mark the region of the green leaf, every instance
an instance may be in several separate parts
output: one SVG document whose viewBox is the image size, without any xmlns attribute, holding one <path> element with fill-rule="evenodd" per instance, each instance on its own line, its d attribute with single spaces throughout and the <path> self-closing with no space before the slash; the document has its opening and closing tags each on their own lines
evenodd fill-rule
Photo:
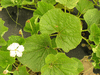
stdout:
<svg viewBox="0 0 100 75">
<path fill-rule="evenodd" d="M 77 66 L 78 70 L 77 68 L 78 72 L 80 72 L 84 70 L 84 68 L 82 63 L 79 59 L 75 58 L 70 58 L 74 60 L 78 63 L 78 68 Z"/>
<path fill-rule="evenodd" d="M 27 38 L 26 39 L 26 43 L 24 44 L 25 52 L 24 50 L 22 58 L 18 58 L 20 62 L 26 65 L 28 66 L 26 67 L 30 67 L 28 68 L 32 69 L 32 71 L 36 72 L 40 71 L 42 66 L 44 66 L 45 62 L 45 59 L 48 54 L 56 54 L 56 51 L 52 49 L 51 42 L 49 35 L 43 34 L 39 35 L 33 35 Z"/>
<path fill-rule="evenodd" d="M 100 58 L 96 56 L 96 53 L 93 53 L 92 55 L 92 59 L 94 62 L 93 61 L 94 68 L 99 69 L 100 69 Z"/>
<path fill-rule="evenodd" d="M 24 66 L 20 67 L 19 66 L 18 70 L 14 71 L 14 74 L 12 75 L 29 75 L 26 70 L 26 67 Z"/>
<path fill-rule="evenodd" d="M 8 28 L 4 26 L 4 22 L 5 23 L 0 17 L 0 36 L 1 38 L 4 34 L 4 33 L 8 31 Z"/>
<path fill-rule="evenodd" d="M 0 46 L 4 46 L 8 43 L 3 39 L 5 38 L 0 37 Z"/>
<path fill-rule="evenodd" d="M 78 61 L 71 59 L 68 57 L 63 53 L 59 53 L 55 55 L 51 54 L 48 55 L 45 60 L 46 64 L 46 65 L 43 66 L 41 70 L 42 75 L 78 75 L 80 73 L 78 63 L 79 65 Z"/>
<path fill-rule="evenodd" d="M 51 4 L 49 4 L 45 2 L 38 2 L 38 7 L 36 11 L 34 11 L 33 15 L 39 15 L 39 17 L 43 16 L 47 11 L 54 8 L 55 7 Z"/>
<path fill-rule="evenodd" d="M 13 57 L 10 57 L 10 53 L 5 51 L 0 51 L 0 65 L 3 69 L 4 68 L 8 65 L 11 64 L 13 64 L 15 61 Z"/>
<path fill-rule="evenodd" d="M 29 0 L 2 0 L 1 2 L 1 6 L 4 8 L 6 8 L 10 6 L 15 6 L 15 5 L 19 6 L 23 5 L 32 4 L 33 2 L 32 0 L 32 2 Z"/>
<path fill-rule="evenodd" d="M 1 6 L 4 8 L 6 8 L 10 6 L 14 6 L 13 2 L 10 0 L 1 0 Z"/>
<path fill-rule="evenodd" d="M 58 48 L 62 48 L 63 50 L 67 52 L 72 49 L 75 48 L 76 48 L 76 46 L 80 43 L 82 39 L 81 34 L 82 28 L 81 24 L 80 19 L 75 16 L 68 13 L 65 13 L 60 10 L 61 9 L 52 9 L 50 10 L 45 14 L 41 17 L 40 24 L 40 29 L 41 33 L 51 34 L 56 32 L 58 33 L 55 42 L 56 40 L 56 44 Z"/>
<path fill-rule="evenodd" d="M 76 6 L 79 1 L 80 0 L 56 0 L 56 2 L 58 2 L 62 4 L 67 7 L 67 8 L 72 9 Z"/>
<path fill-rule="evenodd" d="M 13 43 L 20 43 L 18 44 L 23 45 L 25 43 L 25 39 L 19 36 L 16 36 L 12 35 L 7 38 L 9 38 L 8 42 L 8 46 Z"/>
<path fill-rule="evenodd" d="M 93 9 L 94 7 L 93 2 L 86 0 L 79 0 L 79 2 L 78 2 L 76 7 L 81 14 L 83 14 L 89 9 Z"/>
<path fill-rule="evenodd" d="M 0 66 L 0 75 L 1 75 L 1 72 L 2 74 L 4 70 L 5 69 Z"/>
<path fill-rule="evenodd" d="M 0 46 L 2 46 L 6 45 L 6 41 L 3 39 L 3 35 L 6 34 L 4 33 L 8 31 L 8 28 L 4 26 L 4 22 L 5 23 L 0 17 Z"/>
<path fill-rule="evenodd" d="M 95 23 L 95 24 L 99 25 L 97 24 L 100 24 L 100 11 L 99 13 L 98 9 L 92 9 L 88 10 L 84 15 L 84 18 L 87 24 L 89 29 L 90 29 L 90 26 Z"/>
<path fill-rule="evenodd" d="M 31 35 L 36 34 L 38 33 L 39 29 L 39 24 L 37 23 L 38 17 L 39 16 L 35 16 L 31 18 L 32 19 L 27 20 L 24 28 L 24 31 L 31 33 Z"/>
<path fill-rule="evenodd" d="M 40 0 L 47 3 L 54 4 L 52 5 L 56 4 L 56 1 L 55 0 Z"/>
<path fill-rule="evenodd" d="M 91 25 L 90 29 L 90 33 L 89 38 L 92 42 L 93 40 L 95 44 L 98 45 L 100 41 L 99 38 L 100 40 L 100 30 L 96 24 L 92 24 L 94 25 Z"/>
<path fill-rule="evenodd" d="M 52 47 L 55 48 L 57 47 L 55 40 L 57 38 L 53 38 L 51 41 L 52 43 Z"/>
</svg>

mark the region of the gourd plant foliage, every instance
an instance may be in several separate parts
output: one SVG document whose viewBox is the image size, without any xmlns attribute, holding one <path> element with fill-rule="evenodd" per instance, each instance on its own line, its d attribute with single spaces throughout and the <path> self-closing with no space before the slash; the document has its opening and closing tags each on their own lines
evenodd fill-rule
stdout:
<svg viewBox="0 0 100 75">
<path fill-rule="evenodd" d="M 5 70 L 9 70 L 8 74 L 13 72 L 7 67 L 9 67 L 11 68 L 13 63 L 14 64 L 17 61 L 18 61 L 23 64 L 23 66 L 20 64 L 16 70 L 13 73 L 15 75 L 20 75 L 24 74 L 25 75 L 29 75 L 26 70 L 26 67 L 30 68 L 33 72 L 38 72 L 40 71 L 42 75 L 77 75 L 82 71 L 84 70 L 82 63 L 76 58 L 70 58 L 63 53 L 57 51 L 59 50 L 63 50 L 64 52 L 68 52 L 73 49 L 77 47 L 80 43 L 82 39 L 82 38 L 86 40 L 88 44 L 92 47 L 93 52 L 92 57 L 91 59 L 94 60 L 93 64 L 95 68 L 100 68 L 100 43 L 99 38 L 100 40 L 100 30 L 99 26 L 100 22 L 100 11 L 99 13 L 98 9 L 94 8 L 94 5 L 92 1 L 84 0 L 69 0 L 71 1 L 65 0 L 45 0 L 37 1 L 37 3 L 33 0 L 32 1 L 28 0 L 1 0 L 1 3 L 2 9 L 11 6 L 17 6 L 18 8 L 27 8 L 24 6 L 25 5 L 35 5 L 36 9 L 32 9 L 30 10 L 36 10 L 33 12 L 33 16 L 32 18 L 27 20 L 23 29 L 25 31 L 30 33 L 32 35 L 24 39 L 22 31 L 21 32 L 22 37 L 18 36 L 12 35 L 8 37 L 10 39 L 7 41 L 5 41 L 3 37 L 4 33 L 8 31 L 8 28 L 4 26 L 4 22 L 0 17 L 0 46 L 2 46 L 0 49 L 0 75 L 1 75 L 5 74 L 2 72 Z M 24 46 L 25 49 L 23 53 L 22 57 L 15 57 L 16 58 L 11 57 L 9 52 L 7 49 L 8 46 L 13 43 L 19 43 L 19 44 Z M 83 31 L 88 31 L 90 34 L 89 39 L 85 39 L 85 38 L 81 36 L 81 32 Z M 82 24 L 81 20 L 85 20 L 88 26 L 89 27 L 85 30 L 82 30 Z M 75 7 L 78 11 L 78 12 L 77 16 L 74 15 L 70 13 Z M 90 44 L 89 41 L 89 40 L 94 42 L 96 44 L 94 45 Z M 99 6 L 95 0 L 95 5 Z M 81 15 L 83 15 L 83 18 L 80 18 Z M 67 10 L 70 12 L 69 13 L 65 11 Z M 62 9 L 66 10 L 64 11 L 60 10 Z M 51 37 L 55 37 L 56 38 L 51 38 Z M 31 8 L 28 8 L 26 9 L 30 9 Z M 40 34 L 37 33 L 41 32 L 40 33 Z"/>
</svg>

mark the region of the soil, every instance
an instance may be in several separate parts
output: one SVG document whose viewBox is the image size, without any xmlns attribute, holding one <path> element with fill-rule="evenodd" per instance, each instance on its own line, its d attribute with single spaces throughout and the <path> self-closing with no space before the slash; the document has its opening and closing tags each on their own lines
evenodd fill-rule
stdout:
<svg viewBox="0 0 100 75">
<path fill-rule="evenodd" d="M 14 20 L 16 20 L 17 14 L 18 16 L 18 24 L 19 22 L 22 26 L 22 27 L 18 25 L 16 25 L 16 24 L 10 17 L 7 12 L 6 9 L 1 10 L 3 11 L 0 11 L 0 18 L 2 18 L 5 22 L 5 24 L 4 25 L 10 29 L 7 30 L 9 31 L 5 33 L 4 36 L 3 36 L 6 41 L 9 39 L 7 38 L 13 34 L 14 35 L 19 35 L 20 37 L 19 30 L 22 29 L 25 25 L 26 20 L 30 19 L 33 15 L 33 11 L 31 11 L 24 9 L 19 9 L 19 15 L 17 12 L 17 8 L 15 7 L 10 7 L 8 8 L 7 9 L 9 12 L 9 13 Z M 94 69 L 91 63 L 92 62 L 89 62 L 88 56 L 91 55 L 92 51 L 90 47 L 91 46 L 87 46 L 89 45 L 84 41 L 86 40 L 82 40 L 80 44 L 74 49 L 70 51 L 67 53 L 65 54 L 70 57 L 75 57 L 79 59 L 80 59 L 84 66 L 84 71 L 81 72 L 80 75 L 100 75 L 100 69 Z M 25 38 L 31 35 L 32 34 L 23 31 L 24 36 Z M 89 35 L 89 33 L 87 32 L 83 32 L 82 35 L 87 38 Z M 30 75 L 40 75 L 40 73 L 35 73 L 31 71 L 30 72 L 29 71 Z M 86 26 L 86 24 L 84 21 L 83 23 L 83 27 L 85 30 Z"/>
</svg>

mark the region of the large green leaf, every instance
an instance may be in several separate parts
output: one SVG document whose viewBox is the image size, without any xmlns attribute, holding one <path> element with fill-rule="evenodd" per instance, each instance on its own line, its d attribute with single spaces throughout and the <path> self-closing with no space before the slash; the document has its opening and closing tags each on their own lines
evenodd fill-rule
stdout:
<svg viewBox="0 0 100 75">
<path fill-rule="evenodd" d="M 67 52 L 72 49 L 75 48 L 76 48 L 76 46 L 80 43 L 82 39 L 81 34 L 82 29 L 80 19 L 75 16 L 68 13 L 65 13 L 63 12 L 59 9 L 52 9 L 50 10 L 45 14 L 41 17 L 40 24 L 40 29 L 41 33 L 51 34 L 56 32 L 58 33 L 56 39 L 56 44 L 58 48 L 62 48 L 63 50 Z"/>
<path fill-rule="evenodd" d="M 1 6 L 4 8 L 6 8 L 10 6 L 14 6 L 13 2 L 10 0 L 1 0 Z"/>
<path fill-rule="evenodd" d="M 4 22 L 0 17 L 0 46 L 2 46 L 6 45 L 6 42 L 3 38 L 4 33 L 8 31 L 8 28 L 4 26 Z"/>
<path fill-rule="evenodd" d="M 77 69 L 79 73 L 84 70 L 84 68 L 82 62 L 80 62 L 80 60 L 76 58 L 70 58 L 74 60 L 78 63 L 78 65 Z"/>
<path fill-rule="evenodd" d="M 72 9 L 76 6 L 79 1 L 80 0 L 56 0 L 56 2 L 58 2 L 62 4 L 67 7 L 67 8 Z"/>
<path fill-rule="evenodd" d="M 6 8 L 10 6 L 14 6 L 17 5 L 18 6 L 23 5 L 32 4 L 34 1 L 31 2 L 30 0 L 1 0 L 1 6 L 4 8 Z"/>
<path fill-rule="evenodd" d="M 24 50 L 22 58 L 18 58 L 20 62 L 22 62 L 25 66 L 26 64 L 28 68 L 29 66 L 29 68 L 33 70 L 32 71 L 36 72 L 40 71 L 42 66 L 44 66 L 45 62 L 45 59 L 48 54 L 56 54 L 56 51 L 52 49 L 50 37 L 49 36 L 45 34 L 40 34 L 42 35 L 33 35 L 27 38 L 26 37 L 26 42 L 24 46 L 25 48 L 25 52 Z"/>
<path fill-rule="evenodd" d="M 4 34 L 4 33 L 8 31 L 8 28 L 4 26 L 4 22 L 5 23 L 0 17 L 0 36 L 1 38 Z"/>
<path fill-rule="evenodd" d="M 7 46 L 8 45 L 9 47 L 10 44 L 15 43 L 20 43 L 18 44 L 23 45 L 25 43 L 25 39 L 19 36 L 16 36 L 12 35 L 7 38 L 9 38 Z"/>
<path fill-rule="evenodd" d="M 82 62 L 78 61 L 80 60 L 76 61 L 76 59 L 71 59 L 68 57 L 63 53 L 59 53 L 55 55 L 51 54 L 48 55 L 45 60 L 46 64 L 46 65 L 43 66 L 41 70 L 42 75 L 78 75 L 80 73 L 78 64 Z M 79 66 L 83 68 L 83 65 L 82 64 Z M 82 68 L 81 70 L 83 70 Z"/>
<path fill-rule="evenodd" d="M 8 43 L 3 39 L 5 38 L 0 37 L 0 46 L 4 46 Z"/>
<path fill-rule="evenodd" d="M 12 64 L 16 61 L 15 60 L 13 57 L 10 57 L 10 53 L 5 51 L 0 51 L 0 66 L 3 68 L 5 68 L 7 65 Z"/>
<path fill-rule="evenodd" d="M 99 13 L 98 9 L 92 9 L 88 10 L 84 15 L 84 18 L 87 24 L 89 29 L 90 29 L 90 25 L 94 24 L 94 23 L 98 25 L 99 23 L 100 25 L 100 11 Z"/>
<path fill-rule="evenodd" d="M 51 4 L 49 4 L 45 2 L 38 2 L 38 7 L 36 11 L 34 11 L 33 16 L 35 15 L 39 15 L 40 17 L 44 15 L 47 11 L 54 8 L 55 7 Z"/>
<path fill-rule="evenodd" d="M 36 34 L 38 34 L 39 28 L 39 24 L 37 23 L 38 19 L 38 16 L 35 16 L 31 18 L 32 19 L 27 20 L 24 28 L 24 31 L 31 33 L 31 35 Z"/>
<path fill-rule="evenodd" d="M 100 28 L 97 28 L 99 27 L 95 24 L 93 24 L 92 26 L 91 24 L 90 31 L 89 39 L 92 41 L 94 41 L 95 44 L 98 45 L 100 41 Z"/>
<path fill-rule="evenodd" d="M 26 70 L 26 67 L 24 66 L 20 67 L 19 66 L 18 70 L 14 71 L 14 74 L 12 75 L 29 75 Z"/>
<path fill-rule="evenodd" d="M 94 7 L 93 2 L 86 0 L 79 0 L 79 2 L 78 2 L 76 7 L 81 14 L 83 14 L 89 9 L 93 9 Z"/>
<path fill-rule="evenodd" d="M 55 0 L 41 0 L 41 1 L 49 3 L 54 5 L 56 2 Z"/>
</svg>

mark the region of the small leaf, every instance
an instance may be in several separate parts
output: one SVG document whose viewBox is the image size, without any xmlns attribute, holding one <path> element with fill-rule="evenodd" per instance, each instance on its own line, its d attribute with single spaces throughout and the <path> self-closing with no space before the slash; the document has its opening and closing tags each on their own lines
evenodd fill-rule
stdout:
<svg viewBox="0 0 100 75">
<path fill-rule="evenodd" d="M 55 0 L 40 0 L 47 3 L 54 4 L 52 5 L 56 4 L 56 1 Z"/>
<path fill-rule="evenodd" d="M 13 64 L 15 61 L 13 57 L 10 57 L 10 53 L 5 51 L 0 51 L 0 65 L 3 69 L 4 68 L 8 65 L 11 64 Z"/>
<path fill-rule="evenodd" d="M 93 2 L 86 0 L 79 0 L 79 2 L 78 2 L 76 7 L 81 14 L 83 14 L 89 9 L 93 9 L 94 7 Z"/>
<path fill-rule="evenodd" d="M 80 43 L 82 39 L 81 34 L 82 29 L 80 19 L 75 16 L 68 13 L 65 13 L 61 11 L 62 10 L 55 8 L 57 9 L 52 9 L 47 12 L 47 13 L 42 16 L 39 25 L 40 23 L 40 32 L 43 33 L 49 34 L 58 33 L 55 41 L 58 48 L 62 48 L 63 50 L 67 52 L 72 49 L 75 48 L 76 48 L 76 46 Z"/>
<path fill-rule="evenodd" d="M 92 24 L 94 25 L 91 25 L 90 29 L 90 33 L 89 38 L 92 42 L 93 40 L 95 44 L 98 45 L 100 41 L 99 42 L 100 38 L 100 30 L 96 24 Z"/>
<path fill-rule="evenodd" d="M 49 4 L 45 2 L 38 2 L 38 7 L 36 11 L 35 10 L 33 14 L 35 15 L 39 15 L 39 17 L 43 16 L 47 11 L 54 8 L 55 7 L 51 4 Z"/>
<path fill-rule="evenodd" d="M 90 26 L 95 23 L 96 25 L 100 24 L 100 11 L 99 13 L 98 9 L 90 9 L 84 14 L 84 18 L 88 26 L 88 29 L 90 29 Z"/>
<path fill-rule="evenodd" d="M 56 0 L 56 2 L 58 2 L 62 4 L 67 7 L 67 8 L 72 9 L 76 6 L 79 1 L 80 0 Z"/>
<path fill-rule="evenodd" d="M 48 55 L 45 60 L 46 64 L 46 65 L 43 66 L 41 70 L 42 75 L 78 75 L 80 72 L 78 64 L 80 64 L 79 59 L 77 62 L 75 58 L 74 60 L 72 59 L 71 59 L 68 57 L 63 53 L 59 53 L 55 55 L 51 54 Z M 81 67 L 81 72 L 83 70 Z M 81 64 L 80 66 L 82 66 Z"/>
<path fill-rule="evenodd" d="M 13 43 L 20 43 L 18 44 L 23 45 L 25 42 L 24 38 L 20 37 L 21 36 L 16 36 L 12 35 L 7 38 L 9 38 L 8 42 L 8 46 Z"/>
<path fill-rule="evenodd" d="M 96 69 L 100 69 L 100 57 L 97 57 L 95 52 L 94 54 L 93 52 L 92 56 L 92 60 L 95 62 L 93 62 L 95 70 Z"/>
<path fill-rule="evenodd" d="M 38 32 L 39 28 L 39 24 L 37 23 L 38 17 L 39 16 L 35 16 L 31 18 L 32 19 L 27 20 L 24 28 L 24 31 L 31 33 L 31 35 L 39 33 Z"/>
<path fill-rule="evenodd" d="M 45 62 L 45 59 L 48 54 L 56 54 L 56 51 L 52 49 L 51 41 L 49 35 L 45 34 L 40 34 L 42 35 L 33 35 L 25 39 L 26 43 L 24 45 L 25 51 L 23 52 L 23 56 L 20 58 L 18 58 L 21 63 L 27 65 L 27 68 L 28 66 L 31 70 L 32 68 L 32 71 L 36 72 L 40 71 L 42 66 L 44 66 Z"/>
<path fill-rule="evenodd" d="M 26 67 L 24 66 L 21 67 L 19 67 L 17 72 L 17 70 L 13 72 L 15 73 L 12 75 L 29 75 L 26 70 Z"/>
</svg>

